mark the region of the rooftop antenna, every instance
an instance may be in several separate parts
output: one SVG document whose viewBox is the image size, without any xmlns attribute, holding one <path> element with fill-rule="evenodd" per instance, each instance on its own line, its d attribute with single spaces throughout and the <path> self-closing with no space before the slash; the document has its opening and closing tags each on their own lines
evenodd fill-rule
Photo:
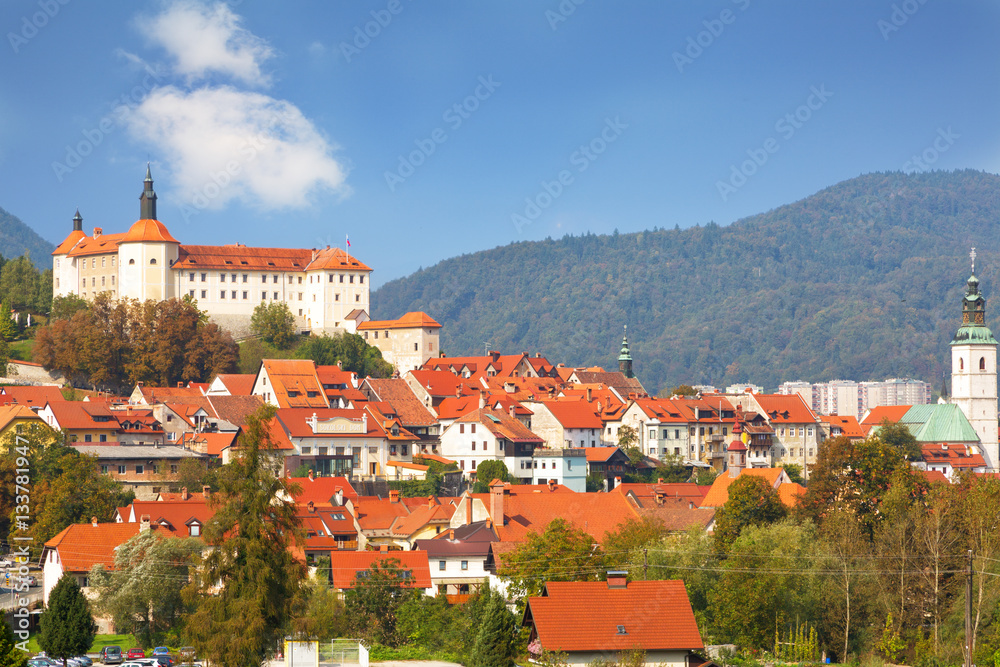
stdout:
<svg viewBox="0 0 1000 667">
<path fill-rule="evenodd" d="M 484 342 L 484 356 L 489 356 L 489 349 L 490 343 L 488 342 Z"/>
</svg>

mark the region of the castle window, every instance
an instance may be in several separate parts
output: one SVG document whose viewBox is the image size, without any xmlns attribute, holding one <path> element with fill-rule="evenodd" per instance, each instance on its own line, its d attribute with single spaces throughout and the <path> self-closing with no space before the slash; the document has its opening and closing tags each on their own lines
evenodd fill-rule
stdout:
<svg viewBox="0 0 1000 667">
<path fill-rule="evenodd" d="M 247 291 L 243 291 L 242 296 L 243 300 L 247 300 L 248 296 L 248 292 Z"/>
<path fill-rule="evenodd" d="M 105 286 L 105 280 L 106 280 L 105 276 L 102 276 L 102 287 Z"/>
<path fill-rule="evenodd" d="M 262 291 L 262 295 L 261 298 L 262 300 L 266 300 L 267 298 L 267 293 L 266 291 Z"/>
<path fill-rule="evenodd" d="M 302 277 L 300 277 L 302 276 L 298 277 L 298 284 L 302 284 Z"/>
<path fill-rule="evenodd" d="M 985 358 L 983 357 L 982 356 L 979 362 L 979 370 L 981 371 L 985 371 L 986 369 L 986 365 Z"/>
<path fill-rule="evenodd" d="M 276 284 L 277 284 L 279 280 L 279 276 L 276 274 L 275 273 L 272 277 L 272 282 Z"/>
<path fill-rule="evenodd" d="M 243 283 L 247 283 L 248 281 L 248 274 L 242 274 L 242 281 Z"/>
<path fill-rule="evenodd" d="M 358 295 L 356 295 L 356 302 L 360 302 L 360 294 Z"/>
<path fill-rule="evenodd" d="M 129 261 L 129 265 L 133 265 L 135 264 L 135 260 L 134 259 L 130 259 Z"/>
<path fill-rule="evenodd" d="M 192 299 L 193 298 L 195 297 L 195 291 L 193 290 L 189 290 L 189 295 Z M 168 419 L 169 421 L 169 416 Z"/>
<path fill-rule="evenodd" d="M 157 263 L 156 259 L 155 258 L 151 258 L 149 263 L 151 264 L 149 265 L 156 265 Z"/>
<path fill-rule="evenodd" d="M 303 300 L 303 293 L 298 293 L 298 300 L 301 301 Z"/>
<path fill-rule="evenodd" d="M 959 368 L 960 370 L 964 370 L 964 360 L 965 359 L 961 358 L 959 360 Z"/>
<path fill-rule="evenodd" d="M 374 334 L 374 338 L 377 339 L 378 339 L 378 331 L 375 331 Z"/>
<path fill-rule="evenodd" d="M 237 297 L 237 293 L 235 290 L 231 292 L 231 297 L 232 299 L 236 299 Z"/>
<path fill-rule="evenodd" d="M 207 298 L 207 290 L 201 290 L 201 298 L 203 299 Z"/>
<path fill-rule="evenodd" d="M 332 283 L 334 282 L 334 276 L 333 274 L 329 274 L 329 282 Z M 58 263 L 58 260 L 57 261 Z"/>
<path fill-rule="evenodd" d="M 232 275 L 231 273 L 231 282 L 235 283 L 236 281 L 237 283 L 237 274 L 233 273 Z"/>
<path fill-rule="evenodd" d="M 189 275 L 189 282 L 193 282 L 195 279 L 195 274 L 194 272 L 190 272 Z"/>
<path fill-rule="evenodd" d="M 104 257 L 102 257 L 102 263 L 101 261 L 102 267 L 103 268 L 107 267 L 106 266 L 106 258 Z"/>
<path fill-rule="evenodd" d="M 344 282 L 344 276 L 343 274 L 339 274 L 339 282 L 342 283 Z"/>
<path fill-rule="evenodd" d="M 223 283 L 226 281 L 226 274 L 224 273 L 220 273 L 220 282 Z"/>
<path fill-rule="evenodd" d="M 92 277 L 92 287 L 96 286 L 96 277 Z"/>
<path fill-rule="evenodd" d="M 274 300 L 278 300 L 279 298 L 279 293 L 277 292 L 273 292 L 273 298 Z"/>
<path fill-rule="evenodd" d="M 289 284 L 293 284 L 294 280 L 293 276 L 289 276 Z"/>
<path fill-rule="evenodd" d="M 115 285 L 115 275 L 112 275 L 111 278 L 111 285 Z"/>
<path fill-rule="evenodd" d="M 112 268 L 114 268 L 116 264 L 116 259 L 113 255 L 111 259 L 111 264 Z"/>
<path fill-rule="evenodd" d="M 349 282 L 353 284 L 354 282 L 354 276 L 352 273 L 349 277 Z"/>
<path fill-rule="evenodd" d="M 339 301 L 339 296 L 340 296 L 339 294 L 335 294 L 335 301 Z"/>
<path fill-rule="evenodd" d="M 266 283 L 267 281 L 267 277 L 266 273 L 261 275 L 262 283 Z"/>
<path fill-rule="evenodd" d="M 96 258 L 92 258 L 92 268 L 96 268 Z"/>
<path fill-rule="evenodd" d="M 226 294 L 225 290 L 222 290 L 220 293 L 220 297 L 221 299 L 225 299 L 226 298 Z"/>
<path fill-rule="evenodd" d="M 207 278 L 207 274 L 205 273 L 201 273 L 200 278 L 201 278 L 201 282 L 206 282 Z"/>
</svg>

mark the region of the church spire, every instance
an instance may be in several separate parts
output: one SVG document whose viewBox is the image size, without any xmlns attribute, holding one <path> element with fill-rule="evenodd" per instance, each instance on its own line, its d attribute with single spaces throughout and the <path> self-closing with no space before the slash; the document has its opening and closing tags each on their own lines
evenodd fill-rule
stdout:
<svg viewBox="0 0 1000 667">
<path fill-rule="evenodd" d="M 144 188 L 143 192 L 140 196 L 140 215 L 139 219 L 146 220 L 157 220 L 156 207 L 157 196 L 153 188 L 153 181 L 149 164 L 147 161 L 147 170 L 144 182 Z"/>
<path fill-rule="evenodd" d="M 73 219 L 73 231 L 82 231 L 82 225 L 83 219 L 78 208 Z"/>
<path fill-rule="evenodd" d="M 628 378 L 634 377 L 632 366 L 632 359 L 627 338 L 627 326 L 625 324 L 621 351 L 618 359 L 620 371 Z"/>
</svg>

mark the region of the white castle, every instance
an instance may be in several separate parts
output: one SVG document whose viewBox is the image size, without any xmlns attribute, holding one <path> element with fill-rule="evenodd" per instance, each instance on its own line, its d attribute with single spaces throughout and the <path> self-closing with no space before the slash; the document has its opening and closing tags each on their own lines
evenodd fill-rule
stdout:
<svg viewBox="0 0 1000 667">
<path fill-rule="evenodd" d="M 211 319 L 232 330 L 245 330 L 256 306 L 261 303 L 286 302 L 301 328 L 317 332 L 356 331 L 369 317 L 371 268 L 339 248 L 308 249 L 254 248 L 239 244 L 216 246 L 186 246 L 174 238 L 156 215 L 156 196 L 148 165 L 140 202 L 140 218 L 125 233 L 104 234 L 102 228 L 94 228 L 92 237 L 83 233 L 81 216 L 77 210 L 70 235 L 53 251 L 53 296 L 74 294 L 90 301 L 104 291 L 115 297 L 158 301 L 190 295 Z"/>
</svg>

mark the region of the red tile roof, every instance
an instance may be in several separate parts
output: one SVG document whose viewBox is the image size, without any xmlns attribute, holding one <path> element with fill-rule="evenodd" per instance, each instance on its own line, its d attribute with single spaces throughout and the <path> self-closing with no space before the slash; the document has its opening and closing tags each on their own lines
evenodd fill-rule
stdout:
<svg viewBox="0 0 1000 667">
<path fill-rule="evenodd" d="M 332 500 L 336 494 L 338 488 L 342 490 L 345 501 L 358 499 L 358 495 L 346 477 L 315 477 L 311 479 L 307 477 L 296 478 L 292 477 L 286 478 L 289 484 L 299 487 L 299 491 L 292 496 L 296 504 L 304 505 L 311 501 L 317 507 L 332 506 Z"/>
<path fill-rule="evenodd" d="M 908 405 L 902 406 L 899 405 L 895 406 L 878 406 L 869 410 L 860 423 L 861 428 L 866 434 L 871 432 L 873 428 L 878 426 L 884 419 L 888 419 L 891 423 L 895 423 L 901 420 L 906 413 L 912 406 Z"/>
<path fill-rule="evenodd" d="M 367 321 L 357 326 L 358 330 L 374 330 L 393 329 L 416 328 L 441 328 L 441 325 L 425 313 L 417 311 L 407 313 L 397 320 Z"/>
<path fill-rule="evenodd" d="M 828 424 L 832 427 L 839 427 L 841 431 L 841 435 L 851 438 L 864 438 L 865 434 L 861 426 L 854 416 L 821 415 L 820 420 Z"/>
<path fill-rule="evenodd" d="M 305 407 L 328 408 L 329 404 L 316 372 L 315 364 L 312 360 L 266 359 L 262 361 L 262 372 L 266 372 L 271 384 L 270 390 L 279 408 L 301 408 Z"/>
<path fill-rule="evenodd" d="M 541 404 L 550 411 L 563 428 L 589 428 L 599 430 L 603 429 L 603 422 L 597 412 L 597 403 L 589 403 L 585 400 L 577 400 L 575 401 L 546 401 Z"/>
<path fill-rule="evenodd" d="M 9 400 L 3 402 L 38 408 L 44 407 L 47 402 L 66 402 L 59 387 L 43 386 L 27 386 L 13 385 L 0 387 L 0 397 L 5 397 Z"/>
<path fill-rule="evenodd" d="M 247 396 L 251 395 L 256 377 L 254 374 L 220 374 L 217 377 L 229 391 L 230 395 L 239 396 Z"/>
<path fill-rule="evenodd" d="M 548 582 L 542 596 L 529 598 L 526 608 L 524 625 L 531 625 L 543 648 L 552 651 L 619 651 L 637 648 L 647 651 L 691 650 L 704 648 L 684 583 L 678 580 L 634 581 L 627 584 L 627 588 L 610 588 L 607 582 Z"/>
<path fill-rule="evenodd" d="M 487 408 L 480 408 L 466 414 L 457 420 L 458 423 L 478 423 L 484 425 L 496 437 L 515 442 L 542 444 L 544 441 L 527 428 L 524 424 L 517 419 L 511 417 L 508 413 Z"/>
<path fill-rule="evenodd" d="M 614 455 L 616 451 L 620 451 L 620 448 L 616 446 L 609 446 L 605 447 L 589 447 L 585 448 L 588 463 L 605 463 Z"/>
<path fill-rule="evenodd" d="M 986 463 L 983 456 L 965 444 L 933 443 L 922 443 L 921 446 L 923 459 L 928 466 L 939 465 L 949 465 L 953 468 L 961 470 L 969 470 L 975 468 L 986 468 Z"/>
<path fill-rule="evenodd" d="M 96 238 L 90 237 L 85 235 L 79 238 L 75 243 L 65 254 L 69 257 L 73 257 L 108 254 L 113 254 L 118 252 L 118 245 L 124 236 L 123 232 L 115 234 L 103 234 Z"/>
<path fill-rule="evenodd" d="M 924 477 L 925 480 L 930 484 L 935 484 L 942 483 L 946 484 L 950 482 L 943 473 L 939 471 L 918 470 L 917 473 Z"/>
<path fill-rule="evenodd" d="M 727 473 L 723 473 L 716 478 L 707 494 L 702 502 L 702 507 L 721 507 L 728 501 L 729 487 L 738 477 L 732 477 Z M 783 472 L 783 468 L 745 468 L 740 471 L 741 475 L 748 475 L 761 477 L 777 490 Z"/>
<path fill-rule="evenodd" d="M 54 255 L 62 255 L 67 253 L 82 239 L 87 238 L 86 234 L 80 230 L 73 230 L 54 250 L 51 254 Z"/>
<path fill-rule="evenodd" d="M 76 430 L 101 430 L 118 431 L 119 423 L 105 406 L 98 404 L 70 401 L 49 402 L 48 406 L 55 418 L 56 426 L 61 430 L 71 429 Z M 103 417 L 111 417 L 110 421 L 96 421 L 94 416 Z"/>
<path fill-rule="evenodd" d="M 119 242 L 123 243 L 138 242 L 179 243 L 170 233 L 164 224 L 158 220 L 146 219 L 140 219 L 132 225 L 128 231 L 123 235 Z"/>
<path fill-rule="evenodd" d="M 430 588 L 432 584 L 426 551 L 395 551 L 391 552 L 361 551 L 334 551 L 330 553 L 334 587 L 342 590 L 354 588 L 357 573 L 367 570 L 376 562 L 384 562 L 394 559 L 398 561 L 397 568 L 410 572 L 410 576 L 402 580 L 407 587 L 420 588 Z"/>
<path fill-rule="evenodd" d="M 143 516 L 148 515 L 152 525 L 174 537 L 190 537 L 190 526 L 195 522 L 203 528 L 214 516 L 215 508 L 202 496 L 200 500 L 191 499 L 187 501 L 133 501 L 121 516 L 125 524 L 138 526 L 141 522 Z"/>
<path fill-rule="evenodd" d="M 402 423 L 405 427 L 418 426 L 431 426 L 437 424 L 437 420 L 414 394 L 405 380 L 400 378 L 388 379 L 367 378 L 364 384 L 371 388 L 374 397 L 381 401 L 389 403 Z"/>
<path fill-rule="evenodd" d="M 88 523 L 70 525 L 45 543 L 45 549 L 57 549 L 64 571 L 80 573 L 86 573 L 95 565 L 101 564 L 107 569 L 113 568 L 114 562 L 115 548 L 137 535 L 140 531 L 140 524 L 116 523 L 99 523 L 95 525 Z"/>
<path fill-rule="evenodd" d="M 799 394 L 758 394 L 752 395 L 763 411 L 770 422 L 780 424 L 797 424 L 817 422 L 817 417 Z"/>
</svg>

